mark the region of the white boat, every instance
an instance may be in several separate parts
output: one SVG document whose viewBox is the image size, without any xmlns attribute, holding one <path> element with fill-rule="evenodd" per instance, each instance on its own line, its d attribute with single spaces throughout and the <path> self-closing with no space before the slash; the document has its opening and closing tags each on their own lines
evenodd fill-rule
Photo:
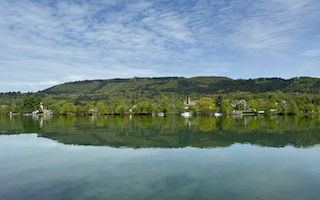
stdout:
<svg viewBox="0 0 320 200">
<path fill-rule="evenodd" d="M 165 114 L 166 113 L 161 112 L 156 115 L 163 117 Z"/>
<path fill-rule="evenodd" d="M 193 115 L 189 112 L 185 112 L 180 114 L 182 115 L 181 116 L 185 117 L 189 117 Z"/>
<path fill-rule="evenodd" d="M 218 116 L 222 116 L 222 114 L 217 112 L 218 113 L 213 114 L 217 117 Z"/>
</svg>

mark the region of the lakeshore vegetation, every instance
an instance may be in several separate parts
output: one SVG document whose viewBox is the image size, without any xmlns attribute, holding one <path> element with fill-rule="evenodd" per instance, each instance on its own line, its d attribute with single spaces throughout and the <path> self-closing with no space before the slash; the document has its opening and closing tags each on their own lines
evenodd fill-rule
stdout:
<svg viewBox="0 0 320 200">
<path fill-rule="evenodd" d="M 9 92 L 5 93 L 0 93 L 0 114 L 17 113 L 29 113 L 35 110 L 39 109 L 40 102 L 43 102 L 44 107 L 53 111 L 54 114 L 68 115 L 105 114 L 116 114 L 120 115 L 129 114 L 142 114 L 146 115 L 156 113 L 176 114 L 188 111 L 198 114 L 208 114 L 217 112 L 229 114 L 238 111 L 258 113 L 260 111 L 272 114 L 278 114 L 319 113 L 320 107 L 320 79 L 307 77 L 298 77 L 290 79 L 272 78 L 264 78 L 244 80 L 242 79 L 235 80 L 224 77 L 196 77 L 192 78 L 174 77 L 144 78 L 135 77 L 130 79 L 89 80 L 72 82 L 59 85 L 34 93 Z M 196 105 L 191 105 L 186 109 L 183 101 L 187 101 L 187 97 L 196 102 Z M 238 100 L 245 100 L 244 104 Z"/>
</svg>

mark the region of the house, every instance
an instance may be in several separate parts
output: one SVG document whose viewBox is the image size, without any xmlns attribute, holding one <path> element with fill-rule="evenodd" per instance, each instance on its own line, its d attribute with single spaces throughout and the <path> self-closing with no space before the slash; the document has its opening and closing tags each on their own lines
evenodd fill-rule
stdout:
<svg viewBox="0 0 320 200">
<path fill-rule="evenodd" d="M 89 112 L 97 113 L 98 112 L 97 107 L 96 107 L 89 109 Z"/>
<path fill-rule="evenodd" d="M 265 105 L 267 102 L 265 101 L 261 101 L 260 104 L 261 107 Z"/>
<path fill-rule="evenodd" d="M 282 100 L 280 103 L 280 104 L 285 105 L 287 104 L 287 101 L 286 100 Z"/>
<path fill-rule="evenodd" d="M 247 108 L 247 101 L 243 99 L 237 99 L 239 100 L 235 100 L 231 105 L 233 107 L 234 107 L 238 104 L 243 104 L 246 110 Z"/>
<path fill-rule="evenodd" d="M 50 110 L 48 110 L 44 109 L 43 112 L 43 114 L 46 114 L 49 115 L 54 113 Z"/>
<path fill-rule="evenodd" d="M 188 98 L 188 101 L 184 101 L 184 105 L 187 109 L 190 105 L 196 105 L 196 102 L 195 101 L 191 101 L 190 99 L 190 95 Z"/>
<path fill-rule="evenodd" d="M 42 112 L 42 114 L 47 115 L 51 115 L 54 113 L 50 110 L 45 109 L 42 102 L 40 102 L 40 106 L 39 107 Z M 41 114 L 39 110 L 36 110 L 31 113 L 34 115 Z"/>
</svg>

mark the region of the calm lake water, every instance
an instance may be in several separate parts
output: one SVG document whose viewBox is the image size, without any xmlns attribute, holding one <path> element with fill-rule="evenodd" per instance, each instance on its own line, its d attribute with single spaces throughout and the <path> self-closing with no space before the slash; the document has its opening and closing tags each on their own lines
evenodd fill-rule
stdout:
<svg viewBox="0 0 320 200">
<path fill-rule="evenodd" d="M 0 200 L 25 199 L 40 200 L 47 199 L 130 199 L 161 200 L 165 199 L 184 200 L 216 199 L 233 200 L 237 199 L 250 200 L 264 199 L 291 200 L 318 199 L 320 195 L 320 116 L 267 116 L 263 117 L 245 116 L 241 117 L 231 116 L 218 117 L 200 116 L 185 118 L 178 116 L 155 117 L 147 116 L 80 116 L 27 117 L 23 116 L 0 116 Z"/>
</svg>

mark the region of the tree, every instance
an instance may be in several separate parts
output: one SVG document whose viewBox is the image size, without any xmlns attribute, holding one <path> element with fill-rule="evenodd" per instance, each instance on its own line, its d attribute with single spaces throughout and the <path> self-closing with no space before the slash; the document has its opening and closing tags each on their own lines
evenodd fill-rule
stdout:
<svg viewBox="0 0 320 200">
<path fill-rule="evenodd" d="M 19 106 L 15 106 L 13 112 L 16 113 L 21 113 L 22 112 L 22 108 L 18 105 Z"/>
<path fill-rule="evenodd" d="M 294 101 L 290 100 L 288 102 L 288 114 L 294 115 L 298 113 L 299 111 L 299 109 L 297 105 Z"/>
<path fill-rule="evenodd" d="M 114 114 L 114 110 L 112 109 L 110 105 L 108 105 L 105 107 L 106 113 L 106 114 L 110 114 L 113 115 Z"/>
<path fill-rule="evenodd" d="M 124 104 L 122 105 L 123 109 L 123 113 L 125 114 L 129 114 L 129 109 L 130 109 L 128 105 L 126 104 Z"/>
<path fill-rule="evenodd" d="M 215 107 L 214 100 L 210 98 L 206 97 L 204 97 L 200 99 L 197 104 L 198 104 L 198 107 L 200 111 L 200 113 L 213 113 L 215 111 Z"/>
<path fill-rule="evenodd" d="M 312 103 L 316 106 L 320 105 L 320 97 L 318 95 L 314 95 L 313 98 Z"/>
<path fill-rule="evenodd" d="M 62 107 L 62 113 L 65 114 L 69 114 L 70 110 L 70 107 L 66 104 L 65 103 Z"/>
<path fill-rule="evenodd" d="M 149 114 L 155 113 L 156 111 L 156 104 L 152 103 L 154 102 L 149 102 L 148 104 L 148 108 Z"/>
<path fill-rule="evenodd" d="M 141 111 L 142 105 L 140 101 L 139 104 L 138 102 L 133 110 L 134 113 L 137 114 L 141 114 Z"/>
<path fill-rule="evenodd" d="M 50 107 L 54 115 L 55 114 L 60 114 L 61 112 L 61 107 L 56 103 L 54 104 L 52 104 L 51 107 Z"/>
<path fill-rule="evenodd" d="M 247 105 L 248 105 L 248 106 L 252 111 L 257 112 L 259 107 L 258 103 L 256 102 L 258 101 L 256 101 L 252 99 L 252 100 L 249 101 Z"/>
<path fill-rule="evenodd" d="M 179 102 L 177 105 L 177 111 L 178 113 L 182 113 L 185 112 L 185 108 L 183 102 Z M 189 107 L 190 107 L 190 106 L 189 105 Z"/>
<path fill-rule="evenodd" d="M 122 105 L 118 105 L 115 110 L 115 114 L 123 115 L 124 113 L 123 106 Z"/>
<path fill-rule="evenodd" d="M 69 108 L 69 113 L 75 113 L 75 108 L 74 104 L 70 102 L 71 103 L 67 103 L 67 105 Z"/>
<path fill-rule="evenodd" d="M 244 104 L 240 103 L 238 103 L 235 108 L 235 110 L 239 110 L 240 111 L 245 110 L 245 108 Z"/>
<path fill-rule="evenodd" d="M 300 99 L 299 98 L 296 102 L 297 105 L 300 110 L 304 110 L 303 109 L 305 105 L 305 102 Z"/>
<path fill-rule="evenodd" d="M 160 105 L 155 105 L 155 112 L 158 113 L 163 112 L 163 107 Z"/>
<path fill-rule="evenodd" d="M 230 113 L 232 109 L 230 102 L 229 102 L 225 100 L 221 102 L 220 111 L 222 113 Z"/>
<path fill-rule="evenodd" d="M 98 113 L 103 114 L 104 114 L 105 110 L 105 107 L 104 102 L 101 101 L 97 103 L 97 109 Z"/>
<path fill-rule="evenodd" d="M 163 107 L 163 112 L 166 113 L 171 113 L 171 111 L 170 107 L 166 102 Z"/>
<path fill-rule="evenodd" d="M 4 109 L 4 114 L 8 114 L 12 111 L 11 106 L 6 106 Z"/>
<path fill-rule="evenodd" d="M 0 115 L 4 114 L 4 107 L 0 105 Z"/>
<path fill-rule="evenodd" d="M 311 103 L 309 103 L 305 105 L 303 109 L 305 111 L 303 112 L 310 113 L 314 112 L 315 108 L 315 106 Z"/>
<path fill-rule="evenodd" d="M 87 105 L 83 106 L 83 108 L 82 112 L 85 114 L 89 114 L 90 111 L 89 110 L 91 109 L 91 105 L 89 104 L 85 104 Z"/>
<path fill-rule="evenodd" d="M 75 105 L 75 114 L 80 115 L 82 111 L 82 106 L 81 105 L 77 105 L 76 107 Z"/>
<path fill-rule="evenodd" d="M 216 104 L 219 109 L 223 100 L 223 97 L 220 95 L 219 95 L 216 100 Z"/>
<path fill-rule="evenodd" d="M 196 113 L 197 115 L 198 111 L 198 107 L 194 105 L 190 105 L 188 108 L 189 112 Z"/>
<path fill-rule="evenodd" d="M 39 101 L 41 97 L 39 99 L 37 96 L 37 100 L 34 96 L 32 96 L 25 98 L 23 101 L 23 103 L 22 108 L 24 112 L 31 112 L 35 110 L 39 107 L 40 101 Z"/>
<path fill-rule="evenodd" d="M 272 109 L 276 109 L 277 105 L 276 106 L 276 101 L 273 99 L 271 99 L 267 101 L 265 105 L 265 108 L 268 110 Z"/>
<path fill-rule="evenodd" d="M 141 110 L 141 114 L 143 114 L 147 115 L 149 113 L 148 106 L 149 106 L 147 101 L 145 101 L 142 103 Z"/>
</svg>

